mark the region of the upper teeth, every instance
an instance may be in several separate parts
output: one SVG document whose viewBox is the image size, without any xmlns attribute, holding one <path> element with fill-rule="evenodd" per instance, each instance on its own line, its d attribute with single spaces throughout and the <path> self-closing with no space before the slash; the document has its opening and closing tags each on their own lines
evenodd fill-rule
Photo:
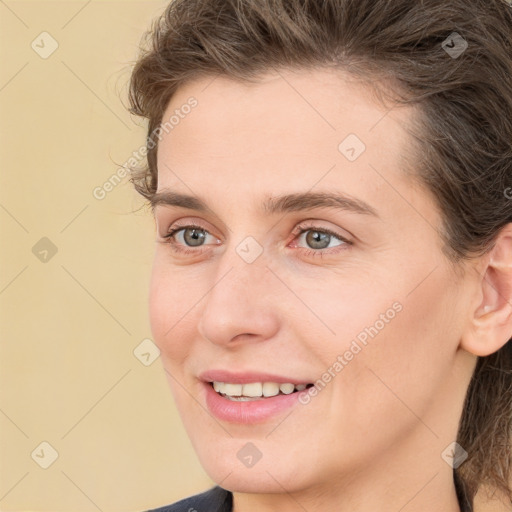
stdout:
<svg viewBox="0 0 512 512">
<path fill-rule="evenodd" d="M 214 381 L 213 384 L 215 391 L 230 396 L 262 397 L 260 396 L 269 397 L 278 395 L 280 391 L 285 394 L 291 394 L 294 390 L 301 391 L 307 387 L 303 384 L 284 383 L 280 384 L 272 382 L 258 382 L 243 384 L 227 383 Z"/>
</svg>

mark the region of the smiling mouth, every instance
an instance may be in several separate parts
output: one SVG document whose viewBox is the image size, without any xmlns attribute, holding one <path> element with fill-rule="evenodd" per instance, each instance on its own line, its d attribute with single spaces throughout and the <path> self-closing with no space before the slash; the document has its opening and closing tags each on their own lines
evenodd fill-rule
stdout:
<svg viewBox="0 0 512 512">
<path fill-rule="evenodd" d="M 209 383 L 220 396 L 231 401 L 249 401 L 262 400 L 281 395 L 287 395 L 305 390 L 313 386 L 313 383 L 305 384 L 282 383 L 268 382 L 256 382 L 243 384 L 233 383 L 229 383 L 213 381 Z"/>
</svg>

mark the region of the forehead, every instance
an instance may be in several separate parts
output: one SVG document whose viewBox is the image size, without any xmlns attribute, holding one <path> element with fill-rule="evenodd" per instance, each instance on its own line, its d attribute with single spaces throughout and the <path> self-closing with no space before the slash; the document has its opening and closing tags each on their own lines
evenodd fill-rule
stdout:
<svg viewBox="0 0 512 512">
<path fill-rule="evenodd" d="M 163 116 L 164 122 L 183 107 L 192 96 L 198 104 L 187 114 L 181 114 L 179 121 L 161 141 L 159 153 L 162 158 L 176 160 L 211 158 L 247 159 L 256 160 L 273 155 L 277 158 L 299 159 L 317 159 L 321 153 L 331 159 L 340 157 L 339 144 L 352 133 L 362 141 L 368 151 L 381 150 L 385 145 L 387 154 L 403 153 L 403 143 L 406 136 L 403 127 L 411 114 L 410 107 L 389 109 L 374 99 L 369 88 L 344 73 L 330 69 L 280 70 L 261 76 L 257 84 L 240 83 L 224 76 L 206 77 L 184 84 L 173 96 Z"/>
<path fill-rule="evenodd" d="M 388 180 L 403 179 L 400 169 L 410 144 L 409 136 L 404 128 L 413 114 L 412 107 L 389 108 L 377 101 L 368 87 L 339 71 L 327 70 L 280 71 L 263 75 L 257 84 L 240 83 L 223 76 L 207 77 L 187 83 L 175 93 L 164 114 L 162 123 L 174 115 L 173 129 L 163 133 L 158 152 L 158 190 L 173 189 L 186 193 L 192 192 L 203 196 L 224 197 L 230 192 L 234 202 L 235 195 L 254 198 L 256 202 L 273 192 L 300 193 L 315 187 L 369 198 L 378 196 L 382 191 L 393 194 L 381 176 L 386 176 Z M 194 108 L 184 108 L 193 99 Z"/>
</svg>

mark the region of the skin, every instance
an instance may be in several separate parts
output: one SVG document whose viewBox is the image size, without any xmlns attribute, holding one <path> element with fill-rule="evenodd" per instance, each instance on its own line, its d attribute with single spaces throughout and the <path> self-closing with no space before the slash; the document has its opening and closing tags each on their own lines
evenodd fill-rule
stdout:
<svg viewBox="0 0 512 512">
<path fill-rule="evenodd" d="M 403 511 L 408 512 L 459 511 L 450 467 L 440 455 L 455 440 L 464 397 L 478 355 L 493 353 L 512 335 L 509 299 L 512 236 L 508 228 L 493 254 L 468 262 L 463 275 L 455 274 L 442 249 L 440 236 L 441 216 L 432 197 L 405 174 L 402 157 L 412 144 L 405 128 L 417 113 L 410 107 L 387 110 L 362 86 L 340 72 L 319 70 L 269 72 L 258 85 L 241 84 L 224 77 L 206 77 L 181 86 L 168 105 L 164 120 L 194 95 L 199 105 L 160 140 L 158 155 L 158 191 L 169 190 L 197 196 L 208 204 L 207 212 L 159 204 L 155 209 L 157 240 L 150 290 L 150 323 L 178 409 L 200 461 L 211 479 L 234 493 L 234 511 Z M 245 425 L 220 421 L 208 413 L 198 375 L 208 369 L 269 372 L 315 383 L 349 347 L 359 332 L 372 325 L 397 301 L 403 308 L 307 405 L 298 405 L 262 423 Z M 375 216 L 325 207 L 277 214 L 266 214 L 261 205 L 269 196 L 310 191 L 338 192 L 366 202 L 379 214 Z M 332 237 L 327 249 L 312 248 L 305 236 L 293 232 L 297 226 L 313 230 L 329 229 L 348 239 L 350 245 Z M 181 230 L 173 244 L 163 237 L 178 225 L 198 224 L 207 232 L 204 246 L 188 246 Z M 337 148 L 350 132 L 363 141 L 367 149 L 352 163 Z M 249 235 L 256 239 L 264 252 L 251 264 L 238 255 L 236 247 Z M 263 455 L 250 469 L 241 463 L 236 454 L 250 440 Z M 176 247 L 192 251 L 187 254 L 176 252 Z"/>
</svg>

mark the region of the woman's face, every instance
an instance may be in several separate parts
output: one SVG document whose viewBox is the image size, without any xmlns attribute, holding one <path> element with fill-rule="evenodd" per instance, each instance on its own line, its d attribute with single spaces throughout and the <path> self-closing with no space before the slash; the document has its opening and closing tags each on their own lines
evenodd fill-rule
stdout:
<svg viewBox="0 0 512 512">
<path fill-rule="evenodd" d="M 458 281 L 442 251 L 440 235 L 441 217 L 431 197 L 404 174 L 402 159 L 411 143 L 404 127 L 415 113 L 408 107 L 388 111 L 373 100 L 361 84 L 346 81 L 341 73 L 320 71 L 269 73 L 259 85 L 244 85 L 220 76 L 193 81 L 177 91 L 163 117 L 163 123 L 174 114 L 173 128 L 162 134 L 158 155 L 158 197 L 155 208 L 157 239 L 150 294 L 151 325 L 180 414 L 201 462 L 212 479 L 228 489 L 244 492 L 291 492 L 365 475 L 403 472 L 403 482 L 427 483 L 416 473 L 452 472 L 441 453 L 455 438 L 467 377 L 467 354 L 458 347 L 468 306 L 464 281 Z M 212 388 L 211 381 L 232 384 L 222 389 L 229 394 L 275 394 L 278 384 L 317 384 L 316 388 L 290 393 L 287 385 L 278 395 L 240 401 L 222 396 Z M 172 230 L 177 230 L 172 238 L 163 238 Z"/>
</svg>

